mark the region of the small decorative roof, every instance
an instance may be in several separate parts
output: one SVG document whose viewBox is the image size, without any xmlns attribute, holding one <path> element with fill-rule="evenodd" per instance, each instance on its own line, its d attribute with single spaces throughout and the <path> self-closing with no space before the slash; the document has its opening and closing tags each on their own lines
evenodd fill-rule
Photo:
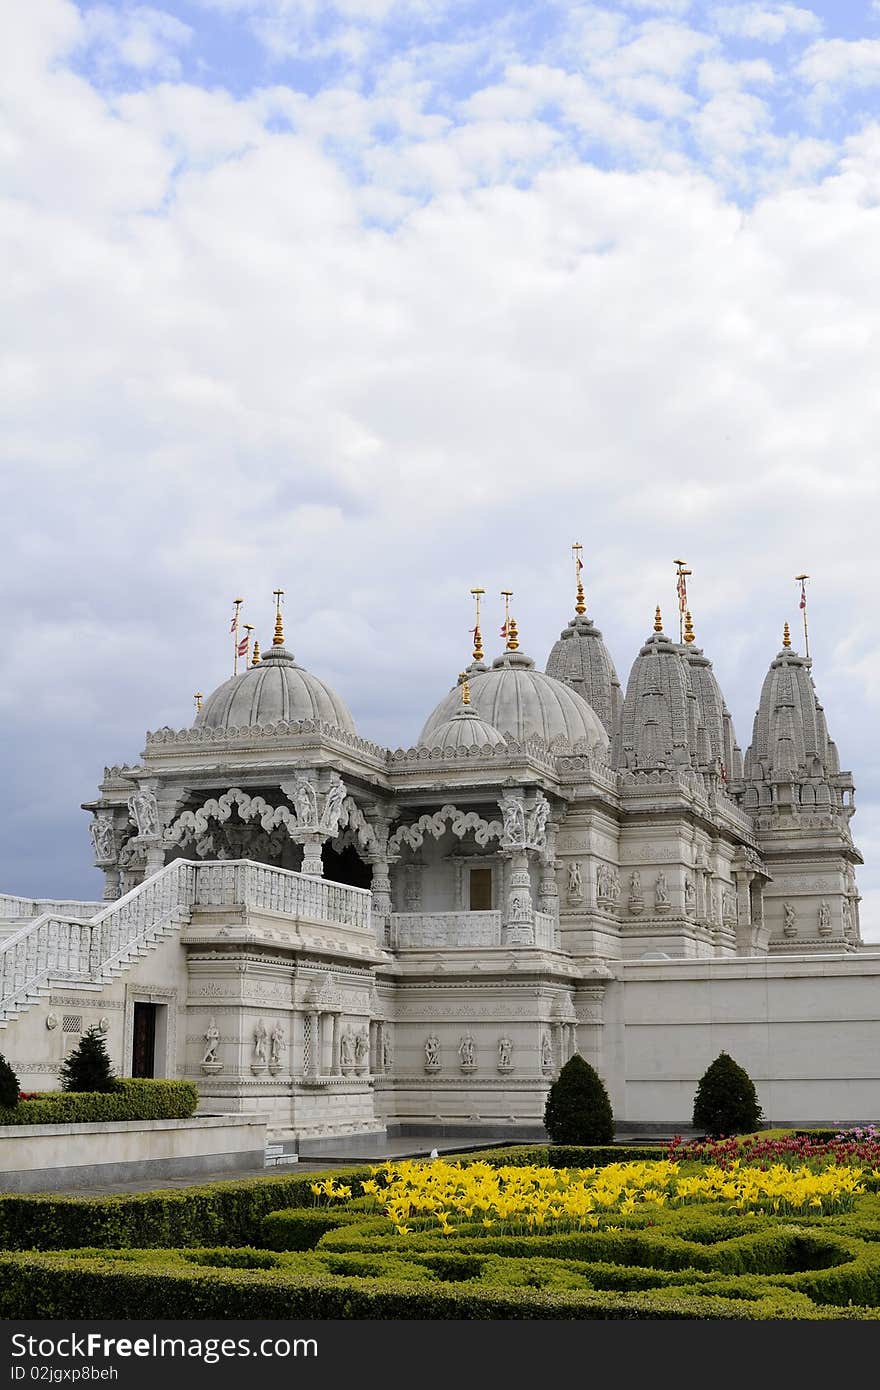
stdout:
<svg viewBox="0 0 880 1390">
<path fill-rule="evenodd" d="M 570 687 L 587 703 L 600 719 L 609 737 L 613 738 L 619 726 L 623 700 L 621 685 L 601 632 L 587 616 L 578 614 L 565 626 L 551 651 L 545 668 L 548 675 Z"/>
<path fill-rule="evenodd" d="M 637 656 L 630 673 L 623 705 L 617 764 L 623 768 L 642 769 L 700 765 L 709 761 L 709 746 L 698 700 L 691 679 L 686 647 L 671 641 L 663 632 L 659 607 L 655 614 L 654 629 Z"/>
<path fill-rule="evenodd" d="M 840 772 L 837 748 L 829 736 L 823 708 L 818 700 L 811 674 L 811 661 L 797 653 L 790 645 L 790 634 L 786 626 L 781 649 L 771 664 L 763 684 L 753 728 L 752 740 L 745 757 L 745 776 L 748 781 L 830 779 Z"/>
</svg>

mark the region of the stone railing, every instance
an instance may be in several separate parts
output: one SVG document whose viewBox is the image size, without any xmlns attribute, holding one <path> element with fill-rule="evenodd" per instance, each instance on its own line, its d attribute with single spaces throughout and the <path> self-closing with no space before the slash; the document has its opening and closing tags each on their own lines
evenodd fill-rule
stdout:
<svg viewBox="0 0 880 1390">
<path fill-rule="evenodd" d="M 371 931 L 369 891 L 245 861 L 201 864 L 179 858 L 85 921 L 63 913 L 45 912 L 0 941 L 0 1019 L 8 1016 L 53 979 L 98 982 L 133 949 L 166 927 L 188 921 L 195 906 L 247 907 L 281 912 L 285 915 L 340 924 L 352 930 Z"/>
<path fill-rule="evenodd" d="M 474 911 L 476 912 L 392 913 L 390 917 L 390 944 L 393 948 L 492 947 L 501 945 L 501 913 L 497 911 Z"/>
<path fill-rule="evenodd" d="M 32 899 L 9 894 L 0 894 L 0 922 L 13 920 L 23 922 L 47 913 L 53 913 L 68 918 L 83 920 L 92 917 L 106 905 L 101 901 L 87 902 L 75 900 Z"/>
<path fill-rule="evenodd" d="M 555 949 L 558 945 L 558 935 L 555 917 L 551 914 L 536 911 L 534 915 L 535 937 L 534 943 L 536 947 L 547 949 Z"/>
</svg>

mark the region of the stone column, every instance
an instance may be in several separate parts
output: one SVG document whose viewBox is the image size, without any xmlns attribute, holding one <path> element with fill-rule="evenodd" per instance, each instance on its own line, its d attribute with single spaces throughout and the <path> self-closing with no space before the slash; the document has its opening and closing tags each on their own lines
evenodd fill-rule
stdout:
<svg viewBox="0 0 880 1390">
<path fill-rule="evenodd" d="M 310 1025 L 311 1045 L 311 1053 L 307 1069 L 304 1065 L 304 1073 L 312 1077 L 319 1075 L 321 1071 L 321 1064 L 320 1053 L 321 1043 L 320 1016 L 316 1010 L 311 1010 L 303 1017 L 308 1019 Z"/>
<path fill-rule="evenodd" d="M 381 848 L 372 854 L 369 861 L 372 869 L 371 890 L 373 895 L 372 912 L 376 928 L 377 939 L 383 944 L 388 944 L 389 937 L 390 917 L 392 906 L 389 861 L 385 849 Z"/>
<path fill-rule="evenodd" d="M 539 892 L 540 911 L 549 914 L 558 922 L 559 914 L 559 897 L 556 879 L 556 842 L 557 826 L 551 822 L 546 827 L 546 845 L 540 857 L 541 874 Z"/>
<path fill-rule="evenodd" d="M 305 836 L 303 843 L 304 853 L 303 862 L 301 871 L 303 875 L 315 877 L 323 877 L 322 844 L 322 836 L 318 833 L 312 833 Z"/>
<path fill-rule="evenodd" d="M 409 913 L 418 913 L 421 909 L 421 892 L 422 864 L 418 860 L 414 860 L 405 866 L 405 910 Z"/>
<path fill-rule="evenodd" d="M 335 1011 L 332 1015 L 332 1042 L 330 1071 L 332 1075 L 337 1076 L 341 1074 L 341 1015 Z"/>
<path fill-rule="evenodd" d="M 734 870 L 736 886 L 737 908 L 737 924 L 736 928 L 737 950 L 738 955 L 751 955 L 752 941 L 752 920 L 751 883 L 754 876 L 753 872 L 746 870 Z"/>
<path fill-rule="evenodd" d="M 529 945 L 534 943 L 534 918 L 531 894 L 531 879 L 527 851 L 523 848 L 510 851 L 511 870 L 502 929 L 502 945 Z"/>
<path fill-rule="evenodd" d="M 146 851 L 145 868 L 145 878 L 150 876 L 164 867 L 165 859 L 165 849 L 161 841 L 147 843 L 145 847 Z"/>
<path fill-rule="evenodd" d="M 104 901 L 112 901 L 116 899 L 120 896 L 120 872 L 117 866 L 109 867 L 104 866 L 103 869 L 105 880 L 103 894 Z"/>
</svg>

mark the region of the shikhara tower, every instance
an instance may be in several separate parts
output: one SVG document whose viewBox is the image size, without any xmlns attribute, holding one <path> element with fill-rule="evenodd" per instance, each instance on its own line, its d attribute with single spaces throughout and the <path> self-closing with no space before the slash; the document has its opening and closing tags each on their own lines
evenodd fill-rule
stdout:
<svg viewBox="0 0 880 1390">
<path fill-rule="evenodd" d="M 793 651 L 788 630 L 763 682 L 751 743 L 743 759 L 717 678 L 683 607 L 680 642 L 665 635 L 659 608 L 623 690 L 601 633 L 587 614 L 578 549 L 577 602 L 543 670 L 521 649 L 516 620 L 507 613 L 503 651 L 485 660 L 478 607 L 473 661 L 428 717 L 416 747 L 391 751 L 361 738 L 345 700 L 298 662 L 285 643 L 278 590 L 273 646 L 261 657 L 247 647 L 244 667 L 202 701 L 191 728 L 150 732 L 139 764 L 108 768 L 90 811 L 96 862 L 105 876 L 105 905 L 4 902 L 17 929 L 0 950 L 8 1052 L 27 1085 L 46 1083 L 68 1038 L 47 1023 L 81 999 L 75 1017 L 82 1028 L 103 1016 L 119 1068 L 195 1077 L 209 1107 L 269 1113 L 275 1130 L 307 1147 L 386 1129 L 538 1134 L 548 1083 L 576 1049 L 606 1076 L 619 1123 L 687 1122 L 695 1080 L 724 1045 L 759 1083 L 767 1116 L 780 1120 L 857 1120 L 872 1113 L 866 1047 L 876 1059 L 880 957 L 861 946 L 851 774 L 841 772 L 806 658 Z M 833 1030 L 833 1059 L 821 1049 L 825 1028 Z"/>
</svg>

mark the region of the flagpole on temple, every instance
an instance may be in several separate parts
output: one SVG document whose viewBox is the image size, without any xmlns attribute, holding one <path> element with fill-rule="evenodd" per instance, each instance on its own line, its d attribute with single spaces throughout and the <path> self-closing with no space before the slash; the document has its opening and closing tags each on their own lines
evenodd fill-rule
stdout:
<svg viewBox="0 0 880 1390">
<path fill-rule="evenodd" d="M 686 561 L 679 559 L 673 561 L 677 568 L 677 575 L 676 586 L 678 597 L 679 612 L 680 644 L 684 642 L 684 620 L 688 605 L 686 581 L 686 577 L 691 575 L 692 571 L 686 567 Z"/>
<path fill-rule="evenodd" d="M 483 588 L 476 587 L 470 590 L 476 604 L 476 620 L 475 627 L 472 631 L 473 639 L 473 661 L 482 662 L 484 658 L 480 622 L 480 613 L 481 599 L 485 592 Z"/>
<path fill-rule="evenodd" d="M 513 595 L 513 591 L 500 591 L 505 603 L 505 619 L 501 634 L 506 643 L 510 641 L 510 620 L 509 609 L 510 599 Z"/>
<path fill-rule="evenodd" d="M 233 675 L 237 675 L 238 655 L 238 633 L 240 609 L 244 601 L 241 597 L 233 600 L 234 606 L 234 612 L 231 625 L 231 630 L 233 637 Z"/>
<path fill-rule="evenodd" d="M 805 659 L 810 660 L 808 631 L 806 590 L 805 585 L 810 576 L 806 572 L 795 577 L 801 588 L 800 601 L 799 605 L 802 613 L 804 635 L 805 653 Z"/>
<path fill-rule="evenodd" d="M 583 546 L 579 543 L 574 543 L 571 548 L 574 556 L 577 591 L 575 610 L 578 616 L 583 615 L 586 611 L 584 591 L 581 575 L 583 568 L 583 563 L 581 557 Z"/>
<path fill-rule="evenodd" d="M 244 640 L 245 648 L 242 654 L 245 659 L 245 669 L 248 668 L 250 661 L 250 646 L 251 634 L 254 629 L 254 625 L 246 624 L 242 624 L 246 635 Z"/>
</svg>

